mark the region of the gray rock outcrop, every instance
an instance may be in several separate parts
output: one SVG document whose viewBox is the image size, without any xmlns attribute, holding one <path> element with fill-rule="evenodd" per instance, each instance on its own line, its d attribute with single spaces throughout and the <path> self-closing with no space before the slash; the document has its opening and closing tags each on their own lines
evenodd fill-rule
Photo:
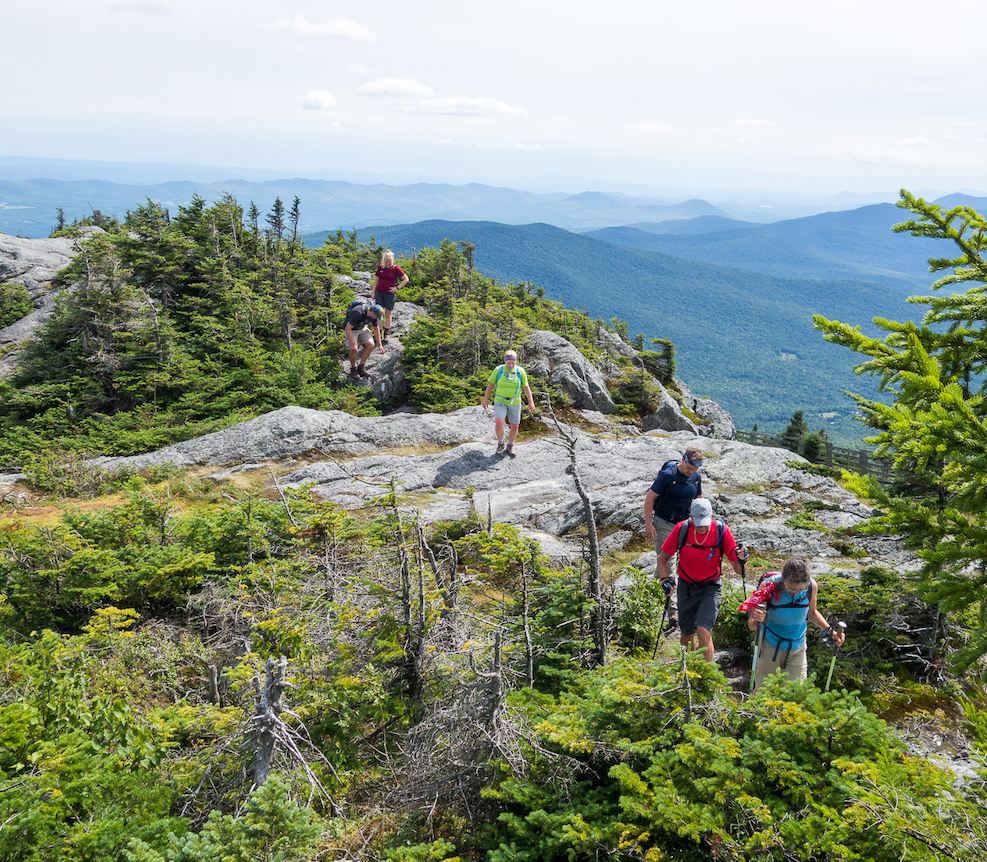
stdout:
<svg viewBox="0 0 987 862">
<path fill-rule="evenodd" d="M 31 313 L 10 325 L 0 329 L 0 348 L 9 345 L 18 345 L 27 340 L 50 318 L 54 307 L 54 293 L 50 287 L 57 273 L 67 265 L 78 252 L 79 240 L 72 238 L 29 239 L 0 234 L 0 283 L 19 284 L 27 290 L 34 307 Z M 19 358 L 20 350 L 9 350 L 0 359 L 0 380 L 9 377 L 15 369 Z M 100 228 L 92 227 L 85 230 L 84 237 L 103 232 Z"/>
<path fill-rule="evenodd" d="M 360 418 L 334 411 L 323 412 L 290 406 L 215 434 L 140 456 L 98 460 L 104 468 L 137 468 L 158 464 L 229 466 L 239 462 L 248 469 L 273 461 L 282 486 L 310 486 L 317 494 L 346 508 L 361 507 L 382 494 L 394 478 L 404 494 L 413 496 L 415 509 L 426 522 L 463 518 L 473 506 L 477 513 L 551 539 L 552 556 L 563 557 L 559 543 L 584 523 L 583 507 L 567 471 L 570 456 L 554 434 L 519 441 L 516 458 L 495 456 L 492 415 L 474 406 L 445 415 L 397 413 L 389 416 Z M 801 554 L 812 557 L 816 571 L 857 567 L 867 560 L 846 561 L 833 543 L 834 536 L 876 559 L 911 564 L 898 543 L 891 540 L 859 539 L 851 531 L 870 516 L 870 510 L 832 480 L 792 466 L 804 461 L 789 451 L 699 436 L 686 432 L 617 437 L 578 433 L 579 476 L 593 501 L 595 518 L 605 538 L 605 549 L 622 549 L 632 535 L 643 532 L 643 499 L 659 466 L 693 444 L 705 449 L 704 490 L 718 516 L 726 519 L 740 541 L 776 555 Z M 821 529 L 803 529 L 785 523 L 810 506 Z M 290 466 L 294 458 L 320 452 L 324 459 L 301 467 Z M 653 550 L 635 561 L 642 569 L 654 567 Z M 326 456 L 333 454 L 347 456 L 344 464 Z"/>
<path fill-rule="evenodd" d="M 683 401 L 699 419 L 698 431 L 701 435 L 725 439 L 733 439 L 735 435 L 735 426 L 731 415 L 713 400 L 697 398 L 683 382 L 676 377 L 675 384 Z"/>
<path fill-rule="evenodd" d="M 666 388 L 659 383 L 660 391 L 660 396 L 657 409 L 652 413 L 641 418 L 644 431 L 662 430 L 675 431 L 686 431 L 697 436 L 701 433 L 698 426 L 685 416 L 678 403 L 670 394 Z"/>
<path fill-rule="evenodd" d="M 294 406 L 288 406 L 224 430 L 137 456 L 93 459 L 90 463 L 107 470 L 125 468 L 140 469 L 171 464 L 177 467 L 210 466 L 227 466 L 239 463 L 276 462 L 319 451 L 347 455 L 365 454 L 395 448 L 444 446 L 493 437 L 492 415 L 475 406 L 447 414 L 423 414 L 397 413 L 381 417 L 356 417 L 341 411 L 320 411 Z"/>
<path fill-rule="evenodd" d="M 617 407 L 609 393 L 604 375 L 587 360 L 580 351 L 565 338 L 551 331 L 539 330 L 532 333 L 527 340 L 524 362 L 526 370 L 543 378 L 566 393 L 575 408 L 592 410 L 607 414 L 616 413 Z"/>
<path fill-rule="evenodd" d="M 78 251 L 77 240 L 72 238 L 29 239 L 0 234 L 0 283 L 12 283 L 24 285 L 33 301 L 48 290 L 56 274 L 69 263 Z M 98 227 L 95 231 L 102 232 Z"/>
</svg>

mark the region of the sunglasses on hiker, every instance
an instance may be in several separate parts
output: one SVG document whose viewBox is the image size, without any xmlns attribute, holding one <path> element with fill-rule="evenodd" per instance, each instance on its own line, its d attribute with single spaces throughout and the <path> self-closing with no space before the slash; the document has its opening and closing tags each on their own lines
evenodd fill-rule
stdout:
<svg viewBox="0 0 987 862">
<path fill-rule="evenodd" d="M 683 454 L 683 459 L 689 464 L 693 466 L 700 467 L 703 465 L 703 458 L 695 459 Z"/>
</svg>

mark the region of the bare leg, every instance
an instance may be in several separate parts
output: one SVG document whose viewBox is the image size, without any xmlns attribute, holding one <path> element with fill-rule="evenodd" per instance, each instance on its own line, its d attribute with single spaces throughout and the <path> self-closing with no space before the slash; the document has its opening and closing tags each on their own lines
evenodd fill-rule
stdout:
<svg viewBox="0 0 987 862">
<path fill-rule="evenodd" d="M 715 650 L 710 631 L 698 625 L 697 634 L 700 648 L 706 650 L 706 660 L 713 663 Z"/>
<path fill-rule="evenodd" d="M 496 418 L 495 421 L 495 430 L 496 436 L 498 441 L 504 441 L 504 430 L 505 418 Z"/>
<path fill-rule="evenodd" d="M 518 424 L 511 424 L 510 429 L 509 442 L 513 443 L 517 437 L 519 426 Z"/>
</svg>

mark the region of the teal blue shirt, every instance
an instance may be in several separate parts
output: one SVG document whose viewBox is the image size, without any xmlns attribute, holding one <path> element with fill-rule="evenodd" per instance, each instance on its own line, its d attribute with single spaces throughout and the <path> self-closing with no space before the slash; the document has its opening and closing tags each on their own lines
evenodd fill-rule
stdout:
<svg viewBox="0 0 987 862">
<path fill-rule="evenodd" d="M 773 573 L 764 578 L 777 584 L 777 592 L 767 605 L 767 616 L 764 624 L 763 635 L 765 642 L 773 646 L 780 645 L 784 648 L 797 649 L 804 645 L 807 627 L 807 618 L 812 584 L 805 590 L 793 595 L 781 587 L 781 574 Z"/>
</svg>

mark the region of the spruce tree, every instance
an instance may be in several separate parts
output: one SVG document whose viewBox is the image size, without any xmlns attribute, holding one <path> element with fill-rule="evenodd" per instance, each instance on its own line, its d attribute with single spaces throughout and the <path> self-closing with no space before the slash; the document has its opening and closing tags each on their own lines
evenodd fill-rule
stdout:
<svg viewBox="0 0 987 862">
<path fill-rule="evenodd" d="M 859 327 L 815 316 L 814 323 L 829 341 L 845 346 L 867 357 L 855 370 L 879 377 L 881 390 L 890 395 L 890 404 L 850 393 L 865 421 L 877 433 L 867 441 L 877 445 L 876 455 L 891 457 L 900 483 L 896 493 L 886 491 L 871 480 L 868 492 L 880 506 L 880 514 L 866 525 L 867 532 L 897 532 L 922 561 L 919 589 L 923 597 L 946 611 L 965 612 L 973 627 L 969 640 L 954 656 L 957 669 L 964 669 L 987 652 L 987 484 L 987 429 L 985 395 L 987 384 L 987 287 L 987 263 L 982 255 L 986 219 L 968 206 L 960 206 L 947 210 L 902 191 L 899 205 L 916 216 L 894 227 L 894 231 L 952 241 L 958 249 L 958 256 L 930 259 L 930 271 L 947 273 L 932 285 L 935 290 L 965 282 L 979 282 L 965 292 L 947 296 L 911 297 L 911 302 L 929 306 L 921 324 L 873 319 L 885 335 L 879 339 L 864 335 Z"/>
</svg>

